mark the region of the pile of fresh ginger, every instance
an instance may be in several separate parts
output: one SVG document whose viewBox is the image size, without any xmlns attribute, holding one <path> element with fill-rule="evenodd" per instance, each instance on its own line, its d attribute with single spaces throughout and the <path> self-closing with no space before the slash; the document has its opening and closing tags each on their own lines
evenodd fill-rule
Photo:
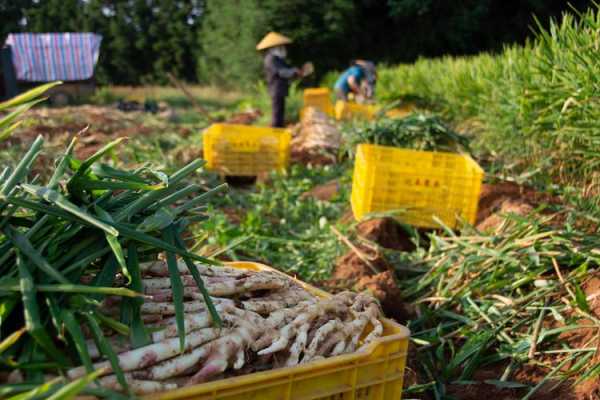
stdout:
<svg viewBox="0 0 600 400">
<path fill-rule="evenodd" d="M 118 355 L 118 363 L 125 376 L 130 391 L 136 394 L 149 394 L 216 379 L 286 366 L 291 366 L 341 354 L 355 352 L 382 335 L 383 329 L 379 305 L 373 297 L 365 293 L 343 292 L 327 298 L 316 297 L 307 291 L 301 284 L 279 272 L 242 270 L 230 267 L 213 267 L 197 266 L 222 322 L 221 328 L 215 325 L 197 286 L 184 263 L 178 265 L 184 286 L 185 346 L 182 353 L 174 316 L 175 312 L 170 284 L 168 267 L 164 261 L 142 264 L 144 294 L 148 295 L 140 309 L 143 322 L 152 332 L 152 344 L 132 349 L 128 338 L 114 334 L 108 338 Z M 95 362 L 94 369 L 104 371 L 98 381 L 101 386 L 124 392 L 109 362 L 90 339 L 87 350 Z M 121 297 L 107 297 L 101 305 L 108 315 L 117 315 Z M 86 367 L 80 366 L 67 371 L 69 379 L 76 379 L 86 374 Z"/>
</svg>

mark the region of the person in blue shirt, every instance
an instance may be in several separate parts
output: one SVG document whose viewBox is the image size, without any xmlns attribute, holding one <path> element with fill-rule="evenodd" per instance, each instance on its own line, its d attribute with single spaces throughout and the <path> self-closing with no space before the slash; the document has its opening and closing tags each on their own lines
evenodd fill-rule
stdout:
<svg viewBox="0 0 600 400">
<path fill-rule="evenodd" d="M 376 71 L 375 66 L 372 62 L 363 60 L 354 60 L 349 68 L 341 74 L 335 84 L 334 89 L 336 96 L 339 100 L 347 101 L 350 93 L 353 93 L 355 97 L 361 96 L 369 99 L 373 98 L 376 81 Z"/>
</svg>

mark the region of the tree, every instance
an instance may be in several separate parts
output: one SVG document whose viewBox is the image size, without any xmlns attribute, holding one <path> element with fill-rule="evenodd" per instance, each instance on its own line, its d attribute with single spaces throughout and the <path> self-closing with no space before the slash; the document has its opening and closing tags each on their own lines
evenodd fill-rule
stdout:
<svg viewBox="0 0 600 400">
<path fill-rule="evenodd" d="M 37 3 L 25 11 L 26 23 L 27 31 L 34 32 L 76 32 L 81 30 L 85 14 L 81 12 L 80 8 L 83 3 L 79 0 L 47 0 Z"/>
<path fill-rule="evenodd" d="M 571 7 L 578 9 L 586 9 L 592 2 L 588 0 L 573 0 L 568 3 L 562 0 L 388 0 L 389 19 L 399 28 L 388 33 L 395 53 L 401 58 L 396 61 L 411 61 L 420 56 L 437 56 L 445 54 L 472 54 L 485 50 L 493 51 L 500 50 L 506 43 L 522 43 L 532 33 L 531 28 L 534 24 L 533 14 L 546 24 L 554 17 L 559 17 L 562 12 Z M 377 34 L 382 30 L 376 30 Z"/>
<path fill-rule="evenodd" d="M 154 54 L 160 54 L 153 63 L 153 80 L 167 82 L 166 73 L 171 72 L 180 77 L 195 81 L 196 73 L 195 69 L 197 52 L 195 49 L 196 45 L 197 17 L 196 12 L 200 6 L 199 1 L 190 1 L 184 2 L 176 0 L 162 0 L 159 6 L 153 9 L 152 19 L 148 31 L 151 41 L 147 47 Z"/>
<path fill-rule="evenodd" d="M 232 86 L 246 86 L 257 80 L 261 69 L 261 59 L 255 48 L 258 38 L 264 34 L 266 15 L 258 0 L 212 0 L 207 2 L 201 30 L 198 37 L 201 44 L 201 57 L 198 68 L 198 80 L 215 82 Z"/>
<path fill-rule="evenodd" d="M 531 28 L 534 24 L 533 14 L 537 15 L 546 22 L 553 16 L 557 16 L 568 7 L 566 2 L 559 0 L 334 0 L 327 1 L 316 0 L 210 0 L 207 4 L 200 37 L 203 44 L 199 75 L 201 79 L 236 85 L 259 79 L 260 63 L 253 47 L 263 35 L 272 30 L 280 32 L 294 39 L 294 44 L 290 48 L 290 57 L 295 64 L 308 60 L 313 61 L 318 75 L 332 69 L 344 69 L 352 58 L 365 58 L 387 63 L 410 62 L 421 56 L 432 57 L 450 54 L 472 54 L 484 50 L 493 51 L 500 50 L 505 43 L 522 43 L 531 33 Z M 581 10 L 591 4 L 590 0 L 572 0 L 573 6 Z"/>
<path fill-rule="evenodd" d="M 294 44 L 290 48 L 290 57 L 296 65 L 307 60 L 314 62 L 318 76 L 331 69 L 344 69 L 352 58 L 365 58 L 387 63 L 410 62 L 421 56 L 457 55 L 500 50 L 505 43 L 522 43 L 531 33 L 534 13 L 544 25 L 571 6 L 563 0 L 246 0 L 0 0 L 0 41 L 10 32 L 89 31 L 100 33 L 103 37 L 96 77 L 102 82 L 123 84 L 166 83 L 166 71 L 188 80 L 210 81 L 231 86 L 246 86 L 261 78 L 262 58 L 255 48 L 256 43 L 272 29 L 294 38 Z M 581 10 L 591 5 L 592 0 L 569 0 L 573 7 Z"/>
<path fill-rule="evenodd" d="M 139 33 L 134 26 L 128 5 L 124 4 L 118 4 L 109 10 L 106 19 L 102 25 L 100 33 L 103 34 L 103 44 L 101 48 L 100 64 L 100 68 L 104 70 L 111 82 L 120 84 L 140 82 L 140 76 L 145 71 L 139 66 L 140 60 L 140 53 L 136 51 L 134 43 Z"/>
<path fill-rule="evenodd" d="M 102 35 L 103 39 L 96 75 L 100 81 L 123 84 L 137 84 L 147 82 L 167 83 L 166 73 L 171 71 L 179 76 L 191 80 L 195 80 L 195 61 L 198 45 L 197 37 L 198 21 L 203 5 L 203 0 L 124 0 L 107 2 L 106 0 L 49 0 L 34 2 L 20 0 L 24 5 L 22 13 L 26 20 L 26 25 L 17 27 L 19 31 L 34 32 L 74 32 L 91 31 Z M 19 10 L 14 7 L 9 10 L 14 15 L 18 15 Z"/>
<path fill-rule="evenodd" d="M 294 43 L 290 48 L 290 57 L 297 64 L 311 59 L 317 67 L 317 73 L 324 73 L 331 69 L 345 67 L 350 59 L 356 57 L 359 50 L 353 34 L 353 29 L 360 21 L 360 17 L 356 12 L 355 2 L 344 0 L 331 0 L 327 1 L 317 0 L 261 0 L 262 6 L 265 10 L 267 21 L 262 33 L 264 34 L 271 30 L 279 31 L 293 38 Z"/>
<path fill-rule="evenodd" d="M 0 21 L 3 21 L 0 25 L 0 46 L 3 44 L 8 34 L 14 32 L 19 32 L 21 28 L 20 22 L 22 22 L 25 15 L 25 10 L 32 6 L 32 0 L 10 0 L 8 1 L 0 1 Z"/>
<path fill-rule="evenodd" d="M 269 31 L 277 31 L 294 38 L 294 45 L 290 47 L 290 56 L 296 63 L 313 59 L 323 72 L 329 68 L 338 66 L 340 58 L 347 59 L 353 55 L 352 39 L 344 36 L 355 19 L 353 13 L 354 7 L 352 1 L 340 0 L 333 0 L 325 2 L 321 0 L 220 0 L 208 1 L 200 36 L 202 44 L 202 58 L 199 70 L 199 79 L 236 85 L 244 85 L 258 79 L 261 71 L 261 55 L 257 53 L 255 47 L 258 41 Z"/>
</svg>

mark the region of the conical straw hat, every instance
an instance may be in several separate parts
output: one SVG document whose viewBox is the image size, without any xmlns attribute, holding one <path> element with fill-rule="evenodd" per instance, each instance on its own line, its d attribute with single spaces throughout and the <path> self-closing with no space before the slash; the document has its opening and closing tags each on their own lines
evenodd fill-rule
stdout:
<svg viewBox="0 0 600 400">
<path fill-rule="evenodd" d="M 291 39 L 285 36 L 275 32 L 270 32 L 257 44 L 256 49 L 259 50 L 264 50 L 273 47 L 292 43 Z"/>
</svg>

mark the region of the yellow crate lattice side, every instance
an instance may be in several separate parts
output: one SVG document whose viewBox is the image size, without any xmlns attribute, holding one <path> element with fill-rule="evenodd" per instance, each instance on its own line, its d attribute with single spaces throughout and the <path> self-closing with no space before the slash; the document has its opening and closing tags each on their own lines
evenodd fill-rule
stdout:
<svg viewBox="0 0 600 400">
<path fill-rule="evenodd" d="M 303 95 L 303 109 L 310 107 L 316 108 L 329 116 L 334 117 L 335 113 L 334 106 L 331 99 L 331 91 L 327 88 L 309 88 L 304 90 Z"/>
<path fill-rule="evenodd" d="M 373 119 L 382 108 L 380 105 L 372 104 L 361 104 L 353 102 L 347 102 L 338 100 L 335 105 L 335 116 L 337 120 L 364 119 L 369 120 Z M 415 109 L 414 104 L 408 104 L 386 111 L 385 115 L 390 118 L 400 118 L 410 115 Z"/>
<path fill-rule="evenodd" d="M 380 107 L 376 105 L 366 104 L 361 104 L 353 102 L 347 102 L 339 100 L 335 103 L 335 116 L 337 120 L 347 120 L 356 118 L 369 120 L 374 118 L 375 114 L 379 111 Z"/>
<path fill-rule="evenodd" d="M 358 146 L 355 164 L 351 202 L 355 218 L 360 220 L 368 213 L 398 211 L 398 218 L 404 222 L 418 227 L 440 227 L 431 216 L 436 216 L 450 227 L 455 227 L 461 218 L 470 223 L 475 222 L 483 172 L 476 162 L 467 155 L 437 152 L 427 152 L 363 144 Z"/>
<path fill-rule="evenodd" d="M 246 176 L 255 176 L 275 170 L 284 170 L 289 163 L 289 158 L 291 135 L 290 130 L 266 127 L 226 124 L 213 124 L 203 133 L 203 149 L 207 169 L 215 171 L 225 175 Z"/>
</svg>

